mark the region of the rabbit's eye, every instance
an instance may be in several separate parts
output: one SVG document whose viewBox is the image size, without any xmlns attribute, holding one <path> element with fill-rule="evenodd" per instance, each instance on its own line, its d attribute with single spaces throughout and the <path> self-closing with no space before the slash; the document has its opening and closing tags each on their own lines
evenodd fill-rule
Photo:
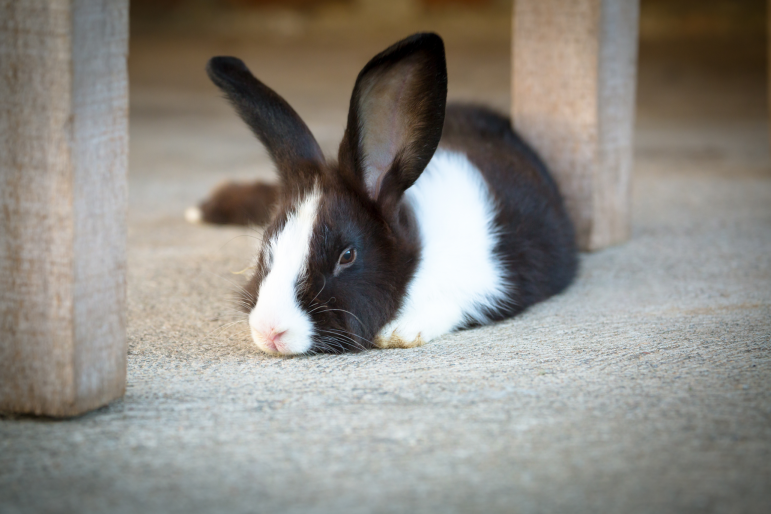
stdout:
<svg viewBox="0 0 771 514">
<path fill-rule="evenodd" d="M 348 248 L 340 255 L 338 263 L 341 266 L 347 265 L 353 263 L 356 257 L 356 250 L 353 248 Z"/>
</svg>

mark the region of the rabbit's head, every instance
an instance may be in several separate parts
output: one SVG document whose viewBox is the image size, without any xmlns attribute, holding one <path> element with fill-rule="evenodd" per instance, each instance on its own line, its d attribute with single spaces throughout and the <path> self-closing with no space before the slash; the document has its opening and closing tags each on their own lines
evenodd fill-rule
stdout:
<svg viewBox="0 0 771 514">
<path fill-rule="evenodd" d="M 402 202 L 403 192 L 417 180 L 435 152 L 441 136 L 446 106 L 447 73 L 442 39 L 434 34 L 417 34 L 398 42 L 373 58 L 358 75 L 353 91 L 347 125 L 336 162 L 327 161 L 306 125 L 284 99 L 255 78 L 240 59 L 219 56 L 210 60 L 206 70 L 269 152 L 277 168 L 281 184 L 277 215 L 266 229 L 254 272 L 246 287 L 243 300 L 248 307 L 252 337 L 261 350 L 276 354 L 353 351 L 371 347 L 376 333 L 397 313 L 420 256 L 420 240 L 409 206 Z"/>
</svg>

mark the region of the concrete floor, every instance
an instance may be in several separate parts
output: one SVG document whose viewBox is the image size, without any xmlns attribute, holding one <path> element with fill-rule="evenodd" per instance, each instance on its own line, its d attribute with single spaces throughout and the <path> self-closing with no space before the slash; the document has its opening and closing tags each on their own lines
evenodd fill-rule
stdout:
<svg viewBox="0 0 771 514">
<path fill-rule="evenodd" d="M 328 153 L 333 153 L 342 133 L 348 97 L 356 73 L 371 55 L 405 34 L 380 31 L 354 43 L 324 37 L 243 39 L 225 37 L 143 36 L 132 40 L 129 262 L 128 388 L 125 398 L 84 417 L 65 421 L 0 417 L 0 513 L 33 512 L 440 512 L 767 512 L 771 501 L 771 175 L 763 45 L 733 41 L 644 41 L 641 48 L 633 200 L 633 238 L 629 243 L 582 257 L 580 277 L 569 291 L 505 323 L 450 335 L 417 349 L 372 351 L 357 355 L 271 358 L 254 348 L 228 301 L 238 271 L 248 265 L 257 232 L 186 225 L 181 212 L 223 178 L 272 178 L 270 165 L 260 147 L 205 78 L 202 68 L 213 54 L 237 54 L 296 107 Z M 508 110 L 509 52 L 505 27 L 484 32 L 450 32 L 447 38 L 451 97 L 478 100 Z"/>
</svg>

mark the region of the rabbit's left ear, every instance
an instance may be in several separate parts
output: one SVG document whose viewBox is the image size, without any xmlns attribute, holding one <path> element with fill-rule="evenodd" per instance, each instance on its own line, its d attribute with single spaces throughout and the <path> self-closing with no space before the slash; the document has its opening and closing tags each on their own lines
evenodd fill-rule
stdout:
<svg viewBox="0 0 771 514">
<path fill-rule="evenodd" d="M 370 197 L 387 210 L 395 207 L 405 190 L 416 181 L 434 154 L 441 137 L 445 113 L 447 90 L 447 76 L 444 46 L 440 36 L 430 33 L 420 33 L 409 37 L 395 44 L 373 58 L 359 74 L 352 94 L 347 127 L 338 153 L 342 173 L 351 173 L 362 182 Z"/>
</svg>

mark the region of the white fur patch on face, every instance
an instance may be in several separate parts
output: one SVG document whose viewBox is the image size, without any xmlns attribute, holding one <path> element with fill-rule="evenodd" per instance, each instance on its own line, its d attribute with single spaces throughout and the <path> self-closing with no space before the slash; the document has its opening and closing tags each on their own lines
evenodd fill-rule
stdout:
<svg viewBox="0 0 771 514">
<path fill-rule="evenodd" d="M 258 347 L 268 353 L 293 354 L 305 353 L 311 348 L 314 329 L 310 316 L 302 310 L 297 300 L 297 286 L 306 278 L 312 233 L 318 214 L 321 192 L 315 187 L 312 192 L 300 201 L 293 212 L 288 216 L 285 226 L 267 242 L 264 250 L 270 254 L 266 262 L 271 267 L 260 286 L 257 302 L 249 316 L 249 322 L 253 338 Z M 269 339 L 272 334 L 282 334 L 276 340 L 274 350 Z"/>
</svg>

